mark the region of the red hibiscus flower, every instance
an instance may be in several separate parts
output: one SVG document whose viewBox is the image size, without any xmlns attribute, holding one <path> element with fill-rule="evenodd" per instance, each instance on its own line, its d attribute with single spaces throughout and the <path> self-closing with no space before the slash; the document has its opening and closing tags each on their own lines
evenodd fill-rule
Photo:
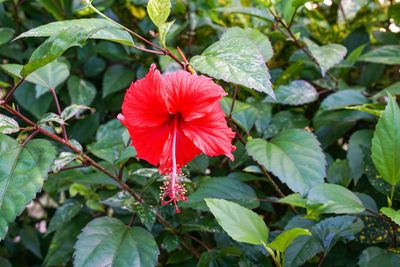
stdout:
<svg viewBox="0 0 400 267">
<path fill-rule="evenodd" d="M 209 156 L 225 155 L 233 160 L 232 153 L 236 148 L 230 143 L 235 135 L 227 125 L 224 114 L 218 101 L 227 93 L 209 78 L 188 73 L 184 71 L 179 71 L 162 76 L 153 63 L 145 78 L 132 83 L 125 96 L 122 107 L 122 114 L 117 117 L 128 129 L 134 146 L 137 152 L 137 157 L 145 160 L 155 166 L 159 166 L 159 171 L 167 176 L 162 188 L 162 204 L 173 203 L 178 213 L 177 201 L 186 200 L 184 187 L 181 183 L 181 168 L 201 152 Z"/>
</svg>

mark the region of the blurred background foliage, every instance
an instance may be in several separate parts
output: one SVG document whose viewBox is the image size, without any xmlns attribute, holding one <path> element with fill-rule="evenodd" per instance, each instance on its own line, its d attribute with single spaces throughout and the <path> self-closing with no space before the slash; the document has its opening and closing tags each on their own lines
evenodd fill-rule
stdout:
<svg viewBox="0 0 400 267">
<path fill-rule="evenodd" d="M 69 68 L 62 74 L 57 72 L 56 88 L 62 108 L 74 104 L 90 106 L 91 110 L 79 113 L 67 122 L 68 135 L 109 170 L 116 173 L 144 198 L 145 203 L 138 203 L 130 196 L 120 191 L 113 180 L 90 167 L 59 171 L 55 164 L 42 190 L 10 227 L 7 236 L 0 244 L 0 266 L 71 266 L 74 246 L 81 229 L 94 218 L 106 215 L 114 216 L 126 224 L 146 227 L 155 239 L 160 250 L 158 266 L 274 266 L 261 246 L 252 246 L 234 241 L 223 231 L 207 208 L 203 198 L 221 198 L 236 202 L 261 214 L 274 236 L 281 231 L 297 227 L 310 229 L 314 236 L 297 238 L 285 253 L 286 266 L 400 266 L 400 257 L 395 252 L 398 244 L 394 243 L 391 225 L 368 213 L 352 216 L 321 216 L 320 221 L 304 219 L 305 210 L 298 208 L 294 210 L 276 202 L 278 196 L 240 142 L 236 141 L 235 161 L 231 162 L 223 157 L 210 158 L 200 155 L 186 167 L 185 171 L 192 182 L 187 184 L 189 201 L 182 204 L 182 213 L 175 214 L 174 207 L 159 205 L 159 177 L 155 168 L 134 158 L 135 150 L 128 146 L 129 136 L 115 117 L 120 111 L 124 93 L 130 82 L 143 77 L 154 61 L 163 72 L 178 70 L 180 66 L 167 57 L 145 53 L 128 46 L 101 40 L 88 39 L 84 46 L 71 48 L 58 60 Z M 385 205 L 391 187 L 377 174 L 370 158 L 370 144 L 374 127 L 386 101 L 386 90 L 395 95 L 400 93 L 400 1 L 326 0 L 322 1 L 276 0 L 173 0 L 170 20 L 176 20 L 166 39 L 167 46 L 176 54 L 179 46 L 188 58 L 201 54 L 207 47 L 218 41 L 228 27 L 255 28 L 270 39 L 273 55 L 267 64 L 278 100 L 244 87 L 239 88 L 232 118 L 244 137 L 269 139 L 288 129 L 306 129 L 315 133 L 322 147 L 327 162 L 326 177 L 327 182 L 341 185 L 356 193 L 366 207 L 375 212 Z M 33 52 L 45 39 L 33 38 L 12 39 L 27 30 L 55 21 L 97 17 L 78 0 L 0 0 L 0 64 L 26 64 Z M 147 0 L 94 0 L 93 5 L 103 13 L 134 31 L 156 42 L 155 28 L 146 12 Z M 50 92 L 42 85 L 24 82 L 15 93 L 15 108 L 34 121 L 39 121 L 47 113 L 56 109 Z M 347 55 L 322 78 L 318 65 L 301 48 L 306 44 L 317 61 L 316 51 L 323 45 L 342 44 L 347 50 Z M 3 70 L 0 74 L 0 97 L 4 97 L 14 84 L 13 76 Z M 230 95 L 222 101 L 223 110 L 228 114 L 236 85 L 219 81 Z M 161 214 L 173 227 L 173 231 L 156 222 L 156 213 Z M 273 177 L 286 196 L 292 192 L 284 183 Z M 18 140 L 24 140 L 29 133 L 23 131 L 13 135 Z M 392 47 L 376 55 L 366 54 L 375 49 Z M 400 198 L 396 191 L 392 200 L 394 207 L 398 206 Z M 65 167 L 80 164 L 79 159 L 73 158 Z M 317 50 L 303 41 L 306 37 L 317 45 Z M 194 247 L 195 253 L 182 244 L 182 239 Z M 60 126 L 50 122 L 56 133 L 61 133 Z M 355 105 L 358 110 L 344 108 Z M 330 46 L 323 53 L 329 53 Z"/>
</svg>

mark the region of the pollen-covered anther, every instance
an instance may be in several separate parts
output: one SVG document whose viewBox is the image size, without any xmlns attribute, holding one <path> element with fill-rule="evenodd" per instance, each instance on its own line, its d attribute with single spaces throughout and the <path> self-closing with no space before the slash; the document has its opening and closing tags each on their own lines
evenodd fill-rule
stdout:
<svg viewBox="0 0 400 267">
<path fill-rule="evenodd" d="M 176 181 L 174 185 L 170 180 L 166 180 L 168 181 L 164 181 L 162 186 L 160 187 L 161 191 L 161 195 L 160 197 L 162 201 L 161 202 L 162 205 L 167 205 L 165 204 L 173 203 L 175 207 L 176 212 L 179 213 L 180 211 L 178 204 L 179 201 L 187 201 L 187 197 L 184 195 L 188 192 L 187 191 L 183 184 L 178 181 Z"/>
</svg>

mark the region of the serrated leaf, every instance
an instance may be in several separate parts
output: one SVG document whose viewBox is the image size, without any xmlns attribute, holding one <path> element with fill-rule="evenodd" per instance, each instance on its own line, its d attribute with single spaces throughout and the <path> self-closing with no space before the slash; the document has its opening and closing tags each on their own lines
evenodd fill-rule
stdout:
<svg viewBox="0 0 400 267">
<path fill-rule="evenodd" d="M 90 222 L 82 231 L 78 237 L 78 241 L 75 246 L 74 259 L 74 266 L 77 267 L 94 267 L 103 266 L 124 267 L 131 266 L 152 267 L 156 265 L 159 252 L 157 245 L 152 235 L 147 231 L 140 227 L 128 227 L 117 219 L 108 217 L 101 217 Z"/>
<path fill-rule="evenodd" d="M 306 38 L 304 40 L 311 53 L 318 63 L 321 70 L 322 76 L 325 76 L 326 72 L 332 67 L 340 62 L 345 56 L 347 52 L 347 48 L 339 44 L 328 44 L 323 46 L 319 46 L 310 40 Z"/>
<path fill-rule="evenodd" d="M 90 221 L 91 217 L 84 213 L 80 213 L 72 220 L 64 224 L 55 232 L 50 244 L 48 251 L 43 264 L 45 267 L 50 266 L 61 266 L 70 261 L 73 254 L 73 248 L 79 234 L 82 228 Z"/>
<path fill-rule="evenodd" d="M 259 51 L 263 56 L 265 62 L 269 61 L 272 58 L 273 54 L 273 49 L 268 37 L 256 29 L 248 28 L 243 29 L 238 27 L 231 27 L 233 28 L 228 28 L 226 32 L 221 36 L 221 40 L 232 38 L 244 38 L 248 39 L 254 43 L 257 47 Z"/>
<path fill-rule="evenodd" d="M 160 41 L 164 48 L 165 46 L 166 48 L 166 38 L 168 33 L 175 21 L 174 19 L 174 21 L 168 22 L 163 23 L 160 27 L 159 25 L 159 37 Z"/>
<path fill-rule="evenodd" d="M 36 49 L 32 54 L 28 62 L 21 71 L 21 75 L 25 77 L 36 70 L 40 68 L 53 61 L 59 57 L 68 49 L 75 46 L 83 46 L 88 38 L 92 35 L 99 29 L 95 29 L 91 31 L 88 31 L 84 28 L 75 26 L 74 28 L 69 28 L 54 35 L 49 38 Z"/>
<path fill-rule="evenodd" d="M 52 61 L 54 62 L 49 63 L 29 74 L 25 79 L 30 82 L 44 87 L 48 89 L 54 89 L 62 83 L 67 79 L 70 73 L 68 65 L 64 63 L 56 61 Z"/>
<path fill-rule="evenodd" d="M 129 33 L 115 25 L 115 24 L 105 19 L 95 18 L 91 18 L 89 19 L 81 19 L 69 20 L 54 22 L 44 25 L 38 27 L 30 30 L 19 35 L 16 39 L 27 37 L 48 37 L 56 35 L 65 30 L 77 27 L 80 27 L 90 32 L 95 29 L 100 29 L 88 38 L 95 39 L 100 39 L 112 41 L 128 45 L 133 45 L 133 40 Z"/>
<path fill-rule="evenodd" d="M 268 247 L 283 253 L 292 242 L 298 237 L 303 235 L 310 236 L 311 234 L 310 230 L 299 228 L 292 228 L 292 229 L 285 231 L 274 238 L 272 242 L 267 244 L 267 248 Z"/>
<path fill-rule="evenodd" d="M 275 100 L 268 96 L 265 100 L 266 102 L 283 104 L 286 105 L 301 105 L 313 102 L 317 100 L 319 95 L 315 88 L 309 83 L 303 80 L 296 80 L 287 85 L 281 85 L 274 91 L 275 95 Z"/>
<path fill-rule="evenodd" d="M 266 10 L 253 7 L 237 7 L 233 6 L 231 7 L 221 7 L 214 9 L 217 11 L 225 13 L 236 13 L 243 14 L 259 18 L 264 20 L 273 22 L 275 20 L 274 19 L 271 14 L 266 11 Z"/>
<path fill-rule="evenodd" d="M 171 10 L 171 4 L 170 0 L 149 0 L 148 4 L 147 5 L 147 11 L 152 21 L 157 27 L 161 27 L 167 20 L 170 14 Z"/>
<path fill-rule="evenodd" d="M 75 159 L 79 157 L 80 156 L 70 152 L 63 152 L 65 151 L 61 152 L 57 159 L 54 162 L 51 167 L 52 171 L 55 173 L 59 172 L 60 170 L 68 164 L 75 160 Z"/>
<path fill-rule="evenodd" d="M 258 139 L 253 139 L 247 143 L 246 148 L 250 156 L 259 163 L 265 167 L 281 180 L 282 182 L 287 184 L 290 189 L 303 195 L 307 194 L 310 189 L 317 185 L 322 183 L 325 176 L 325 168 L 326 162 L 318 141 L 313 134 L 299 129 L 290 129 L 282 132 L 269 141 Z"/>
<path fill-rule="evenodd" d="M 397 185 L 400 181 L 400 167 L 398 163 L 400 162 L 400 154 L 397 152 L 400 151 L 400 109 L 396 102 L 390 94 L 389 97 L 389 101 L 382 116 L 379 120 L 375 128 L 371 149 L 373 162 L 376 168 L 383 179 L 393 186 Z"/>
<path fill-rule="evenodd" d="M 42 124 L 50 122 L 55 122 L 59 124 L 64 124 L 65 122 L 58 114 L 52 113 L 47 113 L 37 122 L 40 124 Z"/>
<path fill-rule="evenodd" d="M 28 142 L 24 145 L 20 145 L 17 141 L 7 136 L 0 134 L 0 160 L 1 164 L 0 173 L 0 239 L 3 239 L 7 232 L 9 223 L 13 221 L 24 209 L 27 204 L 32 201 L 37 192 L 41 190 L 51 164 L 56 156 L 56 151 L 53 145 L 49 141 L 37 139 Z"/>
<path fill-rule="evenodd" d="M 154 207 L 148 204 L 144 203 L 139 203 L 141 204 L 135 205 L 133 207 L 134 211 L 136 212 L 142 224 L 143 224 L 150 232 L 156 220 L 157 211 L 156 210 Z"/>
<path fill-rule="evenodd" d="M 283 203 L 298 207 L 306 208 L 306 199 L 302 198 L 300 194 L 296 193 L 294 193 L 279 199 L 278 201 L 279 203 Z"/>
<path fill-rule="evenodd" d="M 363 212 L 365 209 L 360 199 L 352 192 L 348 189 L 342 186 L 334 184 L 321 184 L 314 187 L 309 191 L 307 198 L 307 207 L 311 207 L 321 205 L 320 213 L 350 214 Z"/>
<path fill-rule="evenodd" d="M 255 90 L 269 94 L 273 97 L 274 95 L 267 66 L 265 64 L 262 54 L 258 52 L 258 48 L 250 40 L 243 38 L 229 38 L 217 42 L 208 47 L 201 55 L 193 57 L 190 61 L 190 64 L 197 70 L 217 79 L 221 79 L 227 82 L 236 83 Z"/>
<path fill-rule="evenodd" d="M 230 237 L 239 242 L 241 242 L 258 245 L 262 245 L 268 241 L 269 230 L 268 228 L 260 216 L 252 211 L 239 205 L 238 204 L 221 199 L 215 199 L 207 198 L 205 200 L 207 205 L 214 216 L 216 217 L 217 221 Z"/>
<path fill-rule="evenodd" d="M 83 105 L 77 105 L 73 104 L 65 108 L 62 112 L 60 116 L 62 120 L 63 119 L 65 121 L 69 120 L 69 119 L 78 114 L 84 110 L 92 110 L 91 108 Z"/>
<path fill-rule="evenodd" d="M 70 98 L 72 104 L 89 106 L 92 103 L 97 93 L 96 88 L 93 83 L 92 83 L 77 76 L 74 75 L 69 78 L 67 82 L 67 86 Z"/>
<path fill-rule="evenodd" d="M 20 130 L 18 122 L 13 119 L 2 114 L 0 114 L 0 133 L 5 134 L 10 134 L 18 132 Z"/>
<path fill-rule="evenodd" d="M 82 204 L 77 201 L 73 200 L 65 202 L 62 206 L 58 207 L 54 215 L 51 219 L 48 226 L 46 234 L 50 234 L 50 233 L 59 229 L 63 226 L 70 222 L 79 212 L 82 208 Z"/>
<path fill-rule="evenodd" d="M 346 107 L 350 105 L 359 105 L 368 103 L 369 101 L 362 93 L 355 90 L 341 90 L 326 97 L 322 102 L 320 108 L 322 110 L 331 110 L 340 109 Z"/>
<path fill-rule="evenodd" d="M 103 89 L 103 98 L 107 96 L 112 93 L 119 91 L 126 88 L 129 84 L 131 82 L 132 82 L 135 76 L 134 71 L 122 65 L 113 65 L 107 69 L 103 77 L 103 81 L 102 85 Z"/>
<path fill-rule="evenodd" d="M 359 61 L 369 62 L 376 63 L 391 65 L 399 65 L 400 63 L 400 45 L 387 45 L 385 46 L 380 46 L 362 55 L 358 60 Z"/>
</svg>

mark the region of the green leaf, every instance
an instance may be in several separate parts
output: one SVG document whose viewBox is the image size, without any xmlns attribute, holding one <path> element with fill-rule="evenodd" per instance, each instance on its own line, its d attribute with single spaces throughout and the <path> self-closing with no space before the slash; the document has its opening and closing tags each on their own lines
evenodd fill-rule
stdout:
<svg viewBox="0 0 400 267">
<path fill-rule="evenodd" d="M 384 46 L 381 46 L 370 51 L 362 55 L 358 60 L 359 61 L 378 63 L 382 64 L 393 65 L 399 65 L 400 63 L 400 45 L 388 45 Z"/>
<path fill-rule="evenodd" d="M 346 188 L 342 186 L 334 184 L 329 184 L 325 183 L 316 186 L 311 189 L 307 197 L 307 207 L 311 207 L 321 205 L 323 205 L 319 211 L 321 213 L 349 214 L 360 213 L 364 211 L 365 209 L 360 199 L 352 192 Z"/>
<path fill-rule="evenodd" d="M 143 224 L 150 232 L 156 220 L 157 210 L 152 206 L 148 204 L 144 203 L 139 203 L 141 204 L 134 205 L 133 208 L 136 213 L 138 216 L 142 224 Z"/>
<path fill-rule="evenodd" d="M 147 11 L 149 16 L 152 21 L 157 27 L 161 27 L 167 20 L 170 14 L 171 10 L 171 4 L 170 0 L 149 0 L 147 6 Z"/>
<path fill-rule="evenodd" d="M 284 266 L 289 267 L 302 266 L 305 262 L 314 257 L 317 253 L 323 252 L 325 256 L 338 241 L 345 241 L 354 240 L 355 236 L 363 227 L 363 223 L 354 216 L 336 216 L 321 221 L 317 224 L 311 227 L 312 236 L 301 236 L 295 239 L 289 246 L 285 252 L 284 257 Z"/>
<path fill-rule="evenodd" d="M 330 44 L 322 46 L 319 46 L 310 40 L 305 37 L 304 41 L 313 56 L 319 64 L 321 70 L 322 76 L 325 76 L 326 72 L 332 67 L 340 62 L 345 56 L 348 50 L 343 46 L 339 44 Z"/>
<path fill-rule="evenodd" d="M 57 114 L 53 113 L 47 113 L 43 116 L 42 116 L 38 122 L 40 124 L 42 124 L 50 122 L 55 122 L 59 124 L 64 124 L 64 120 Z"/>
<path fill-rule="evenodd" d="M 71 102 L 73 104 L 89 106 L 93 101 L 97 93 L 96 88 L 93 83 L 92 83 L 77 76 L 74 75 L 69 78 L 67 82 L 67 86 Z"/>
<path fill-rule="evenodd" d="M 55 173 L 59 172 L 61 169 L 79 157 L 79 155 L 70 152 L 66 152 L 64 151 L 62 152 L 61 152 L 57 159 L 54 162 L 51 167 L 52 171 Z"/>
<path fill-rule="evenodd" d="M 394 222 L 398 225 L 400 225 L 400 210 L 397 210 L 397 211 L 391 208 L 385 207 L 384 207 L 380 209 L 380 213 L 381 212 L 386 216 L 388 217 Z"/>
<path fill-rule="evenodd" d="M 265 101 L 271 103 L 277 103 L 287 105 L 301 105 L 313 102 L 318 99 L 318 93 L 314 87 L 309 83 L 303 80 L 296 80 L 287 85 L 280 85 L 275 91 L 275 100 L 269 96 L 266 97 Z"/>
<path fill-rule="evenodd" d="M 39 0 L 38 2 L 50 13 L 51 13 L 56 20 L 62 20 L 65 15 L 64 10 L 64 2 L 61 2 L 49 0 Z"/>
<path fill-rule="evenodd" d="M 300 236 L 293 241 L 286 250 L 284 256 L 284 267 L 296 267 L 301 266 L 307 261 L 312 258 L 323 250 L 323 249 L 318 239 L 311 236 Z"/>
<path fill-rule="evenodd" d="M 166 48 L 166 38 L 168 33 L 175 21 L 170 21 L 172 22 L 166 22 L 162 24 L 159 28 L 159 37 L 160 41 L 164 48 L 165 46 Z"/>
<path fill-rule="evenodd" d="M 58 61 L 54 61 L 49 63 L 29 74 L 25 79 L 30 82 L 44 87 L 50 89 L 54 89 L 66 80 L 70 74 L 69 67 L 67 64 Z"/>
<path fill-rule="evenodd" d="M 213 177 L 212 179 L 208 179 L 200 184 L 197 190 L 189 196 L 188 201 L 180 204 L 183 207 L 191 207 L 195 209 L 203 210 L 207 210 L 204 200 L 206 198 L 216 198 L 223 199 L 235 202 L 247 208 L 257 208 L 260 204 L 256 194 L 252 187 L 238 180 L 229 178 L 219 178 Z"/>
<path fill-rule="evenodd" d="M 84 213 L 80 213 L 74 217 L 74 219 L 61 225 L 59 229 L 55 232 L 50 244 L 48 251 L 43 264 L 45 267 L 50 266 L 61 266 L 70 261 L 73 254 L 73 249 L 76 242 L 79 234 L 81 230 L 90 220 L 90 216 Z"/>
<path fill-rule="evenodd" d="M 288 246 L 298 237 L 303 235 L 310 236 L 311 234 L 310 230 L 299 228 L 292 228 L 292 229 L 285 231 L 274 238 L 272 242 L 267 244 L 267 247 L 271 248 L 280 252 L 285 252 Z"/>
<path fill-rule="evenodd" d="M 70 119 L 74 116 L 83 111 L 84 110 L 92 110 L 91 108 L 83 105 L 78 105 L 74 104 L 65 108 L 62 112 L 60 116 L 62 120 L 66 121 Z"/>
<path fill-rule="evenodd" d="M 36 70 L 60 57 L 66 50 L 72 47 L 77 46 L 82 47 L 86 41 L 97 29 L 89 31 L 81 27 L 69 28 L 54 35 L 49 38 L 36 49 L 31 56 L 28 63 L 22 68 L 21 75 L 25 77 Z"/>
<path fill-rule="evenodd" d="M 396 102 L 390 94 L 389 97 L 389 101 L 382 116 L 379 120 L 375 128 L 374 135 L 372 142 L 371 153 L 372 151 L 372 159 L 376 168 L 383 179 L 393 186 L 397 185 L 400 181 L 400 167 L 398 163 L 400 162 L 400 155 L 398 152 L 400 149 L 400 131 L 398 130 L 400 127 L 400 109 Z"/>
<path fill-rule="evenodd" d="M 352 179 L 351 177 L 349 164 L 347 160 L 337 159 L 329 166 L 329 167 L 327 175 L 327 180 L 329 183 L 336 184 L 346 187 L 351 183 Z"/>
<path fill-rule="evenodd" d="M 42 253 L 40 247 L 40 243 L 37 231 L 36 229 L 28 225 L 25 225 L 20 233 L 21 241 L 21 242 L 27 250 L 31 251 L 35 256 L 41 259 L 42 259 Z"/>
<path fill-rule="evenodd" d="M 82 208 L 82 204 L 77 201 L 73 200 L 64 203 L 61 207 L 57 208 L 57 209 L 53 217 L 51 218 L 46 234 L 48 234 L 59 229 L 63 226 L 71 221 L 79 212 Z"/>
<path fill-rule="evenodd" d="M 207 198 L 205 200 L 207 205 L 214 216 L 216 217 L 217 221 L 230 237 L 237 241 L 251 244 L 260 245 L 265 244 L 268 240 L 269 230 L 261 217 L 252 211 L 235 203 L 220 199 Z"/>
<path fill-rule="evenodd" d="M 322 102 L 320 108 L 322 110 L 331 110 L 340 109 L 350 105 L 359 105 L 368 103 L 369 101 L 363 94 L 357 91 L 353 90 L 341 90 L 326 97 Z"/>
<path fill-rule="evenodd" d="M 132 82 L 135 76 L 135 74 L 133 70 L 126 67 L 122 65 L 114 65 L 110 67 L 109 67 L 104 74 L 103 79 L 103 98 L 107 96 L 112 93 L 119 91 L 123 89 L 126 89 L 130 82 Z"/>
<path fill-rule="evenodd" d="M 107 40 L 124 44 L 132 46 L 133 42 L 132 38 L 129 33 L 115 25 L 115 24 L 107 20 L 98 18 L 92 18 L 88 19 L 81 19 L 69 20 L 54 22 L 44 25 L 38 27 L 30 30 L 19 35 L 16 39 L 27 37 L 48 37 L 56 35 L 66 30 L 78 27 L 85 29 L 87 32 L 91 32 L 93 30 L 98 29 L 98 31 L 93 33 L 89 38 L 96 39 L 100 39 Z"/>
<path fill-rule="evenodd" d="M 3 134 L 10 134 L 18 132 L 20 130 L 19 125 L 15 120 L 2 114 L 0 114 L 0 133 Z"/>
<path fill-rule="evenodd" d="M 259 50 L 259 51 L 263 56 L 265 62 L 269 61 L 272 58 L 273 54 L 273 49 L 271 44 L 267 36 L 266 36 L 256 29 L 248 28 L 243 29 L 238 27 L 231 27 L 233 28 L 228 28 L 226 32 L 221 36 L 221 40 L 233 38 L 245 38 L 253 42 L 253 43 Z"/>
<path fill-rule="evenodd" d="M 265 167 L 281 180 L 282 182 L 287 184 L 290 189 L 303 195 L 307 194 L 310 189 L 317 185 L 322 183 L 325 176 L 325 168 L 326 162 L 318 141 L 313 134 L 299 129 L 293 129 L 284 131 L 269 141 L 258 139 L 253 139 L 247 143 L 246 148 L 250 156 L 259 163 Z"/>
<path fill-rule="evenodd" d="M 227 82 L 236 83 L 261 92 L 264 92 L 274 97 L 270 76 L 262 54 L 257 51 L 259 51 L 256 45 L 251 41 L 245 38 L 226 38 L 211 45 L 199 56 L 195 56 L 190 60 L 190 64 L 197 70 L 217 79 L 221 79 Z"/>
<path fill-rule="evenodd" d="M 0 134 L 0 160 L 1 164 L 0 173 L 0 239 L 3 239 L 7 232 L 9 223 L 13 222 L 18 215 L 22 212 L 27 204 L 30 203 L 35 196 L 42 188 L 44 181 L 47 177 L 47 173 L 56 156 L 56 151 L 53 145 L 49 142 L 45 140 L 33 140 L 21 145 L 13 139 L 7 136 Z"/>
<path fill-rule="evenodd" d="M 22 65 L 16 64 L 2 64 L 1 66 L 0 64 L 0 69 L 4 71 L 7 74 L 14 77 L 18 78 L 22 78 L 20 73 L 23 67 Z"/>
<path fill-rule="evenodd" d="M 152 267 L 156 265 L 159 252 L 157 245 L 152 235 L 147 231 L 140 227 L 129 227 L 125 225 L 117 219 L 108 217 L 101 217 L 90 222 L 82 231 L 78 237 L 78 241 L 75 246 L 74 263 L 74 267 L 107 266 L 120 267 L 131 266 Z"/>
<path fill-rule="evenodd" d="M 336 216 L 338 217 L 333 217 L 323 220 L 311 228 L 313 238 L 318 238 L 321 245 L 323 246 L 325 255 L 329 253 L 329 252 L 338 241 L 349 241 L 355 239 L 355 234 L 359 233 L 364 227 L 364 225 L 360 219 L 356 217 L 352 216 Z"/>
<path fill-rule="evenodd" d="M 2 45 L 8 43 L 12 38 L 14 34 L 14 29 L 10 28 L 3 27 L 1 28 L 0 29 L 0 45 Z"/>
<path fill-rule="evenodd" d="M 350 138 L 348 144 L 347 157 L 352 177 L 356 184 L 360 178 L 365 171 L 364 164 L 364 154 L 361 147 L 363 147 L 370 150 L 371 146 L 371 140 L 373 135 L 373 131 L 368 129 L 363 129 L 365 130 L 360 130 L 353 133 Z"/>
<path fill-rule="evenodd" d="M 258 112 L 260 112 L 255 107 L 246 103 L 236 100 L 234 106 L 234 108 L 232 112 L 232 118 L 234 122 L 238 124 L 241 128 L 248 132 L 250 132 L 256 121 L 258 116 Z M 223 97 L 220 103 L 222 108 L 227 116 L 230 112 L 231 107 L 232 103 L 232 99 L 227 97 Z"/>
<path fill-rule="evenodd" d="M 32 114 L 37 118 L 41 118 L 45 114 L 48 109 L 53 98 L 51 94 L 47 93 L 43 95 L 38 98 L 34 97 L 35 93 L 34 92 L 34 86 L 28 82 L 23 82 L 15 92 L 14 97 L 20 106 Z"/>
<path fill-rule="evenodd" d="M 371 97 L 371 99 L 376 100 L 377 100 L 381 97 L 387 96 L 387 93 L 389 93 L 392 95 L 399 95 L 400 93 L 400 81 L 399 81 L 385 88 Z M 1 64 L 0 67 L 1 69 Z M 400 7 L 400 4 L 399 5 Z"/>
<path fill-rule="evenodd" d="M 269 13 L 264 9 L 259 9 L 255 7 L 238 7 L 232 6 L 230 7 L 221 7 L 214 9 L 217 11 L 225 13 L 230 13 L 234 14 L 236 13 L 243 14 L 258 18 L 263 20 L 272 22 L 274 19 L 270 13 Z"/>
<path fill-rule="evenodd" d="M 400 255 L 394 253 L 384 249 L 377 247 L 369 247 L 364 250 L 363 251 L 359 259 L 358 266 L 363 267 L 389 266 L 400 266 Z"/>
<path fill-rule="evenodd" d="M 298 207 L 306 208 L 306 200 L 302 198 L 300 194 L 296 193 L 292 193 L 294 194 L 291 194 L 278 200 L 279 203 L 283 203 Z"/>
</svg>

